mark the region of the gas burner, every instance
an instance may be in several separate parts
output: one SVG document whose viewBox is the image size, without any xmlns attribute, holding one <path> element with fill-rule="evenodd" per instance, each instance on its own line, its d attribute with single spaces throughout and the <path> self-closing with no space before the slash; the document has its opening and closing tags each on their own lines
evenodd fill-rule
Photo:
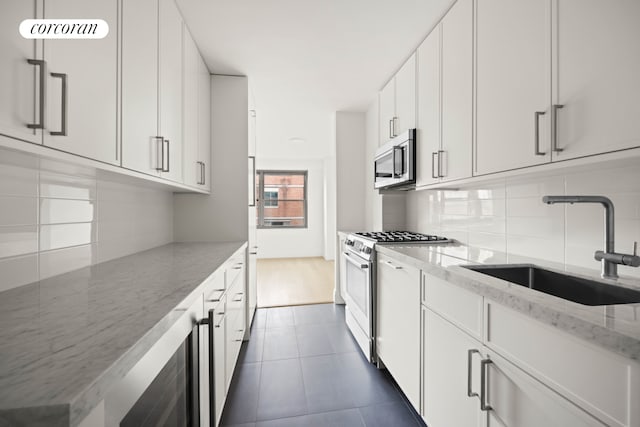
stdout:
<svg viewBox="0 0 640 427">
<path fill-rule="evenodd" d="M 384 232 L 362 232 L 354 233 L 357 235 L 367 239 L 372 240 L 378 243 L 440 243 L 449 242 L 450 240 L 444 237 L 432 235 L 426 235 L 421 233 L 417 233 L 405 231 L 388 231 Z"/>
</svg>

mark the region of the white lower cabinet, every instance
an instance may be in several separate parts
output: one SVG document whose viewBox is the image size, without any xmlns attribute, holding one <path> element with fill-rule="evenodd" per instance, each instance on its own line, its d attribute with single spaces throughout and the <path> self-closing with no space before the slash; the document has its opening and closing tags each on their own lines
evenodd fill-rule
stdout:
<svg viewBox="0 0 640 427">
<path fill-rule="evenodd" d="M 478 369 L 469 384 L 468 361 L 480 358 L 481 343 L 431 310 L 423 306 L 422 310 L 423 342 L 423 368 L 422 372 L 423 392 L 422 414 L 425 421 L 429 427 L 463 426 L 467 427 L 482 426 L 482 415 L 479 409 L 479 401 L 468 397 L 467 391 L 470 385 L 473 390 L 478 390 L 479 380 Z M 478 353 L 468 353 L 473 349 Z"/>
<path fill-rule="evenodd" d="M 452 323 L 423 305 L 423 418 L 429 427 L 464 426 L 489 426 L 512 427 L 562 427 L 601 426 L 605 425 L 571 402 L 493 351 Z"/>
<path fill-rule="evenodd" d="M 640 427 L 640 364 L 597 346 L 442 279 L 423 273 L 422 310 L 422 399 L 421 414 L 429 427 L 468 426 L 535 427 L 541 426 L 572 427 L 593 426 Z"/>
<path fill-rule="evenodd" d="M 516 366 L 490 350 L 485 350 L 485 362 L 477 368 L 484 369 L 485 381 L 479 385 L 484 385 L 486 390 L 483 394 L 488 427 L 572 427 L 603 426 L 608 425 L 599 421 Z M 478 404 L 477 400 L 473 401 Z"/>
<path fill-rule="evenodd" d="M 420 399 L 420 378 L 418 374 L 420 370 L 420 271 L 413 267 L 405 265 L 383 255 L 379 255 L 377 263 L 377 331 L 376 336 L 377 354 L 414 407 L 419 411 Z"/>
</svg>

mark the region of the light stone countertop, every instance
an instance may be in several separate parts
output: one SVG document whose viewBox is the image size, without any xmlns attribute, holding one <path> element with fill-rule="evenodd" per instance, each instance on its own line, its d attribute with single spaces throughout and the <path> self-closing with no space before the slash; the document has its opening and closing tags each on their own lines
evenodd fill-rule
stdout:
<svg viewBox="0 0 640 427">
<path fill-rule="evenodd" d="M 0 293 L 0 426 L 28 425 L 55 426 L 77 425 L 104 397 L 110 386 L 123 377 L 173 324 L 182 313 L 173 311 L 179 305 L 196 296 L 198 287 L 230 257 L 247 246 L 245 241 L 224 243 L 174 243 L 68 273 Z"/>
<path fill-rule="evenodd" d="M 535 264 L 547 269 L 601 281 L 597 271 L 576 267 L 565 267 L 551 262 L 515 256 L 489 250 L 470 247 L 456 243 L 439 245 L 410 244 L 400 245 L 376 245 L 376 251 L 458 286 L 476 293 L 565 332 L 633 360 L 640 361 L 640 304 L 628 304 L 604 306 L 588 306 L 572 302 L 461 267 L 462 265 L 479 264 Z M 619 279 L 616 284 L 634 289 L 640 289 L 640 279 Z"/>
</svg>

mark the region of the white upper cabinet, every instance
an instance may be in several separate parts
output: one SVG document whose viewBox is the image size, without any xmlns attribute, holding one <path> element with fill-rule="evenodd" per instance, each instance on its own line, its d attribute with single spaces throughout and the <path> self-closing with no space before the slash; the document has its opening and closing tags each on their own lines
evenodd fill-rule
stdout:
<svg viewBox="0 0 640 427">
<path fill-rule="evenodd" d="M 554 35 L 554 59 L 553 76 L 558 78 L 553 87 L 554 104 L 563 105 L 557 112 L 557 147 L 563 151 L 552 152 L 554 159 L 561 160 L 640 146 L 640 79 L 640 3 L 636 0 L 619 0 L 614 3 L 602 0 L 556 0 L 557 4 L 554 10 L 558 12 L 553 28 L 558 30 Z"/>
<path fill-rule="evenodd" d="M 418 92 L 417 151 L 418 155 L 417 186 L 470 177 L 472 172 L 472 131 L 473 109 L 472 97 L 473 67 L 473 23 L 472 0 L 459 0 L 418 49 Z"/>
<path fill-rule="evenodd" d="M 379 94 L 379 124 L 380 146 L 392 138 L 411 128 L 415 128 L 416 118 L 416 61 L 414 53 L 404 64 L 401 68 L 382 90 Z"/>
<path fill-rule="evenodd" d="M 199 55 L 197 47 L 186 26 L 184 30 L 183 61 L 183 71 L 184 75 L 183 88 L 184 92 L 183 139 L 183 152 L 184 183 L 191 186 L 197 186 L 202 180 L 202 168 L 199 162 L 198 155 L 198 137 L 199 129 L 198 125 L 199 117 L 198 111 L 199 107 L 199 94 L 198 90 L 199 80 Z"/>
<path fill-rule="evenodd" d="M 443 181 L 470 177 L 472 173 L 472 134 L 473 106 L 472 100 L 473 90 L 473 5 L 472 0 L 458 0 L 443 19 L 440 25 L 442 30 L 441 69 L 442 102 L 441 135 L 442 147 L 438 157 L 439 174 Z"/>
<path fill-rule="evenodd" d="M 32 62 L 42 60 L 41 51 L 36 49 L 36 41 L 25 39 L 16 31 L 22 19 L 42 17 L 37 14 L 37 2 L 20 0 L 3 0 L 2 13 L 0 13 L 0 55 L 3 59 L 0 68 L 0 134 L 38 144 L 42 143 L 42 136 L 41 131 L 37 129 L 44 118 L 40 114 L 40 106 L 42 101 L 38 99 L 42 91 L 39 85 L 40 76 L 45 77 L 46 67 L 40 66 L 41 62 Z"/>
<path fill-rule="evenodd" d="M 159 0 L 159 7 L 159 103 L 159 134 L 162 138 L 165 151 L 166 161 L 163 166 L 162 176 L 174 181 L 182 182 L 182 72 L 183 20 L 174 0 Z"/>
<path fill-rule="evenodd" d="M 527 0 L 484 0 L 477 2 L 476 9 L 477 18 L 476 33 L 477 59 L 476 92 L 476 143 L 475 174 L 483 174 L 539 164 L 550 161 L 549 125 L 551 97 L 550 76 L 550 53 L 551 1 Z M 536 151 L 536 135 L 540 137 Z M 538 130 L 534 127 L 538 118 Z"/>
<path fill-rule="evenodd" d="M 173 0 L 124 0 L 123 9 L 122 122 L 122 138 L 123 166 L 141 172 L 162 177 L 179 182 L 183 182 L 182 171 L 182 61 L 182 18 Z"/>
<path fill-rule="evenodd" d="M 43 136 L 44 145 L 63 151 L 112 164 L 120 164 L 117 142 L 117 73 L 118 37 L 118 2 L 114 0 L 47 0 L 45 4 L 45 19 L 98 17 L 108 23 L 110 29 L 106 38 L 87 40 L 44 40 L 44 58 L 47 63 L 46 88 L 46 118 Z"/>
<path fill-rule="evenodd" d="M 157 138 L 158 134 L 158 0 L 123 0 L 122 29 L 122 150 L 122 167 L 153 175 L 160 175 L 161 163 L 159 157 L 161 153 L 161 140 Z"/>
<path fill-rule="evenodd" d="M 416 119 L 416 59 L 414 53 L 405 63 L 395 76 L 396 99 L 395 104 L 395 121 L 393 124 L 394 135 L 398 135 L 407 130 L 415 127 Z"/>
<path fill-rule="evenodd" d="M 417 129 L 416 141 L 417 169 L 416 186 L 432 184 L 439 181 L 437 161 L 438 152 L 441 148 L 441 108 L 440 75 L 441 69 L 440 64 L 441 28 L 439 24 L 428 36 L 417 50 L 417 57 L 418 65 L 417 69 L 418 91 L 417 99 L 418 105 Z"/>
<path fill-rule="evenodd" d="M 382 145 L 388 141 L 393 137 L 393 132 L 392 128 L 393 124 L 393 119 L 395 116 L 395 78 L 392 78 L 379 93 L 379 145 Z"/>
<path fill-rule="evenodd" d="M 202 179 L 198 185 L 208 191 L 211 189 L 211 97 L 211 76 L 208 68 L 202 57 L 198 55 L 198 160 L 202 169 Z"/>
</svg>

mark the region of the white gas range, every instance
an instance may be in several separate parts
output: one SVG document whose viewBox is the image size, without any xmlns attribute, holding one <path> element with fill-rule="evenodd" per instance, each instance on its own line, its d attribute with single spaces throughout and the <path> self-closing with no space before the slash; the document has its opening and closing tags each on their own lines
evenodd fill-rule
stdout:
<svg viewBox="0 0 640 427">
<path fill-rule="evenodd" d="M 345 240 L 345 249 L 341 255 L 344 259 L 346 268 L 345 279 L 346 322 L 352 334 L 358 343 L 366 358 L 372 363 L 377 363 L 375 338 L 376 334 L 376 255 L 375 246 L 379 244 L 441 244 L 451 242 L 451 240 L 443 237 L 403 231 L 389 231 L 387 232 L 361 232 L 349 234 Z"/>
</svg>

